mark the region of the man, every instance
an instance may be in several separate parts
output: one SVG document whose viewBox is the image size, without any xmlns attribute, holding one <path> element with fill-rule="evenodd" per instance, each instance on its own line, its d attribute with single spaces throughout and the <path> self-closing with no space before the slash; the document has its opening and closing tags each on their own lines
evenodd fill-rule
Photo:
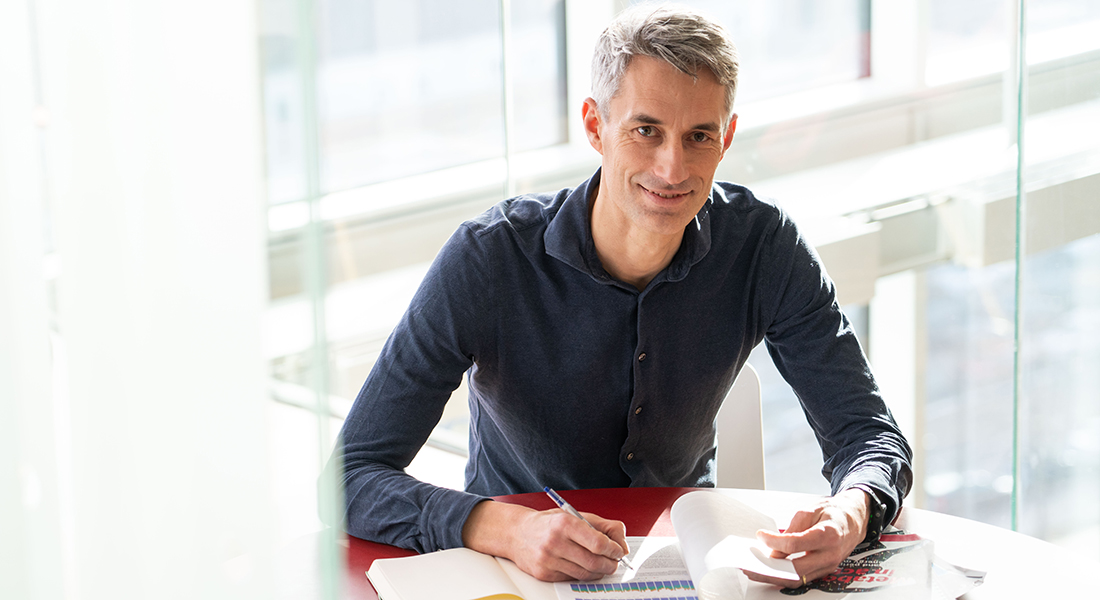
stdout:
<svg viewBox="0 0 1100 600">
<path fill-rule="evenodd" d="M 564 489 L 624 486 L 713 486 L 714 420 L 722 399 L 754 346 L 765 339 L 779 369 L 796 390 L 823 449 L 834 495 L 797 515 L 786 533 L 762 536 L 777 555 L 804 553 L 794 561 L 803 582 L 831 573 L 849 552 L 895 514 L 910 485 L 910 450 L 881 399 L 865 359 L 816 256 L 783 211 L 738 186 L 712 180 L 735 131 L 736 52 L 721 27 L 691 13 L 646 7 L 623 12 L 600 38 L 593 65 L 593 95 L 581 112 L 590 143 L 602 156 L 602 169 L 575 189 L 507 200 L 461 227 L 441 251 L 366 382 L 346 422 L 342 437 L 347 529 L 352 535 L 424 551 L 461 545 L 514 560 L 522 569 L 544 580 L 585 579 L 612 572 L 627 549 L 623 524 L 588 515 L 596 530 L 558 510 L 540 512 L 488 500 L 486 496 L 542 490 L 543 485 Z M 437 488 L 413 479 L 403 471 L 424 442 L 464 373 L 469 377 L 471 425 L 465 492 Z M 781 586 L 792 583 L 749 575 Z"/>
</svg>

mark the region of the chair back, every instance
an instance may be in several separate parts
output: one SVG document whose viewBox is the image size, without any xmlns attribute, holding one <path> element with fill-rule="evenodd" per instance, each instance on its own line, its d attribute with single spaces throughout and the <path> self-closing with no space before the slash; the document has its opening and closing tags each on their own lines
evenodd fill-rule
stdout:
<svg viewBox="0 0 1100 600">
<path fill-rule="evenodd" d="M 758 373 L 746 362 L 728 393 L 716 418 L 717 440 L 717 485 L 721 487 L 764 490 L 765 486 L 764 455 L 761 403 L 761 387 Z"/>
</svg>

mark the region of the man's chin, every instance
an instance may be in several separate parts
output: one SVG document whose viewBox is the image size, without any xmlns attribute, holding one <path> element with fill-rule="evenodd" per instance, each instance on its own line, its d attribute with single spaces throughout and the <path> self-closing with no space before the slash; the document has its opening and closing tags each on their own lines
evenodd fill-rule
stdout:
<svg viewBox="0 0 1100 600">
<path fill-rule="evenodd" d="M 682 233 L 687 226 L 695 218 L 695 213 L 686 216 L 683 211 L 671 211 L 649 210 L 644 213 L 645 229 L 653 233 L 663 235 L 677 235 Z"/>
</svg>

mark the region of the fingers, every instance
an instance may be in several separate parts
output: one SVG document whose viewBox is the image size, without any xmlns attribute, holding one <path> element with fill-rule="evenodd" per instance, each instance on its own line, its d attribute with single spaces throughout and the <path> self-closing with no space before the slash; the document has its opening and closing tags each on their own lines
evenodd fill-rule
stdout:
<svg viewBox="0 0 1100 600">
<path fill-rule="evenodd" d="M 615 555 L 615 553 L 599 552 L 616 560 L 630 553 L 630 550 L 626 540 L 626 531 L 625 524 L 621 521 L 606 519 L 590 513 L 582 513 L 594 529 L 602 533 L 616 545 L 622 554 Z"/>
<path fill-rule="evenodd" d="M 827 547 L 836 540 L 837 536 L 831 534 L 827 526 L 823 524 L 818 524 L 809 529 L 792 533 L 788 532 L 782 533 L 761 530 L 757 532 L 757 537 L 769 548 L 773 550 L 773 557 L 777 552 L 784 557 L 803 552 L 807 552 Z"/>
<path fill-rule="evenodd" d="M 822 505 L 806 509 L 797 511 L 792 518 L 790 524 L 784 533 L 796 533 L 809 529 L 822 520 L 823 514 L 822 514 L 826 507 Z"/>
<path fill-rule="evenodd" d="M 558 518 L 564 518 L 565 531 L 576 546 L 567 556 L 586 569 L 600 575 L 613 573 L 617 567 L 618 560 L 630 552 L 625 537 L 625 525 L 618 521 L 605 519 L 590 513 L 583 514 L 588 523 L 562 513 Z"/>
</svg>

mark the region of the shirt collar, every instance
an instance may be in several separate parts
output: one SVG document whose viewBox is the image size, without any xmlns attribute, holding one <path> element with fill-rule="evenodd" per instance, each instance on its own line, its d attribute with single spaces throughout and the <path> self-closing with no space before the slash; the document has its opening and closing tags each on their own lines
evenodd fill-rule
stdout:
<svg viewBox="0 0 1100 600">
<path fill-rule="evenodd" d="M 604 283 L 616 282 L 603 268 L 597 256 L 591 232 L 589 203 L 593 193 L 599 186 L 602 169 L 598 169 L 593 176 L 570 192 L 548 226 L 544 236 L 545 247 L 548 254 Z M 711 205 L 722 200 L 717 188 L 712 187 L 710 198 L 691 222 L 687 225 L 681 245 L 672 261 L 651 283 L 682 280 L 693 265 L 701 260 L 709 251 L 711 243 Z"/>
</svg>

